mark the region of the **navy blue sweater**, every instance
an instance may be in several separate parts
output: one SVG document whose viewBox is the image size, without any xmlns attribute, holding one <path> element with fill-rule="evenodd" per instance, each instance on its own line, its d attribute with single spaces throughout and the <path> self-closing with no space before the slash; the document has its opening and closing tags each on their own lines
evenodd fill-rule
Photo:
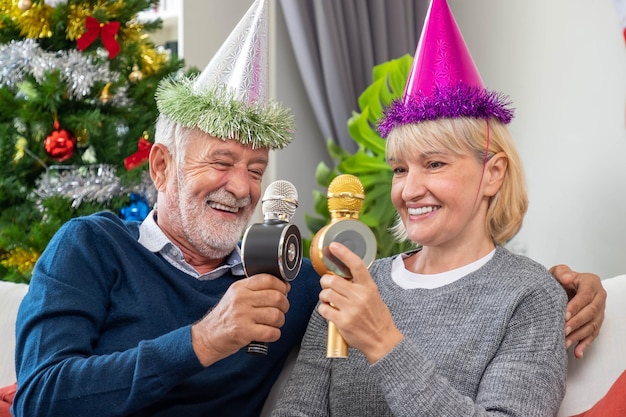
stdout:
<svg viewBox="0 0 626 417">
<path fill-rule="evenodd" d="M 199 363 L 191 344 L 191 325 L 203 317 L 221 298 L 229 286 L 238 278 L 228 274 L 214 280 L 202 281 L 185 274 L 138 243 L 139 223 L 122 221 L 112 213 L 99 213 L 71 220 L 58 231 L 36 264 L 29 290 L 20 307 L 17 322 L 16 368 L 18 376 L 18 389 L 14 402 L 13 412 L 16 417 L 23 416 L 117 416 L 258 416 L 268 393 L 277 377 L 289 351 L 300 342 L 310 315 L 318 300 L 319 278 L 308 260 L 304 260 L 299 276 L 293 281 L 289 295 L 290 307 L 280 340 L 270 344 L 268 357 L 245 354 L 245 349 L 206 368 Z"/>
</svg>

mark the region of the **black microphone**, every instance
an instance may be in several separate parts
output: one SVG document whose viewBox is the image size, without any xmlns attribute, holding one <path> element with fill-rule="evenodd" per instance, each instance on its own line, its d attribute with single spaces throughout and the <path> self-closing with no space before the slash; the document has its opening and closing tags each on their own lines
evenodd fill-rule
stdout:
<svg viewBox="0 0 626 417">
<path fill-rule="evenodd" d="M 292 281 L 299 273 L 302 261 L 302 241 L 300 232 L 297 226 L 290 222 L 298 205 L 298 196 L 295 186 L 286 180 L 277 180 L 268 186 L 262 199 L 262 210 L 265 222 L 253 224 L 247 228 L 242 239 L 241 250 L 242 261 L 246 277 L 262 273 L 267 273 L 275 276 L 285 281 Z M 249 354 L 267 355 L 268 347 L 267 343 L 261 342 L 251 342 L 246 349 Z"/>
</svg>

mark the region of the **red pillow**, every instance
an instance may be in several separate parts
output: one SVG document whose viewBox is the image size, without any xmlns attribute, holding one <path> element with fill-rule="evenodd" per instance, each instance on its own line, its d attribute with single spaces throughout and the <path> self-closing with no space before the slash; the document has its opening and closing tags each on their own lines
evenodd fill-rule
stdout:
<svg viewBox="0 0 626 417">
<path fill-rule="evenodd" d="M 10 410 L 12 402 L 16 392 L 17 387 L 17 383 L 0 388 L 0 417 L 12 417 Z"/>
<path fill-rule="evenodd" d="M 611 387 L 605 396 L 601 399 L 590 409 L 585 412 L 571 417 L 619 417 L 626 416 L 626 372 L 625 370 Z"/>
</svg>

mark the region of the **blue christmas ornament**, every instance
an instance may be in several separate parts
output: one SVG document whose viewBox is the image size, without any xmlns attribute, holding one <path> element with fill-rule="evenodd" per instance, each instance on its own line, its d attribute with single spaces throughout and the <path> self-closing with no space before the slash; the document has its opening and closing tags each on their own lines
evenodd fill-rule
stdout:
<svg viewBox="0 0 626 417">
<path fill-rule="evenodd" d="M 137 193 L 130 193 L 130 204 L 127 206 L 121 208 L 120 213 L 120 217 L 125 220 L 129 220 L 142 221 L 146 218 L 150 210 L 148 203 L 145 198 L 141 195 Z"/>
</svg>

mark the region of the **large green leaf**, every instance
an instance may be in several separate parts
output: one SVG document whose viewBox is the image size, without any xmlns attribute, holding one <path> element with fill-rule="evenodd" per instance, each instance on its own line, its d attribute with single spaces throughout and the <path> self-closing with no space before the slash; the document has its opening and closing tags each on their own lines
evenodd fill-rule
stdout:
<svg viewBox="0 0 626 417">
<path fill-rule="evenodd" d="M 348 120 L 348 130 L 350 134 L 360 146 L 370 151 L 376 155 L 384 155 L 385 149 L 385 142 L 372 127 L 369 118 L 371 112 L 369 108 L 365 108 L 362 113 L 356 113 Z"/>
<path fill-rule="evenodd" d="M 395 241 L 388 231 L 395 219 L 396 211 L 390 199 L 392 172 L 385 160 L 385 143 L 376 130 L 376 124 L 383 115 L 383 111 L 395 99 L 402 96 L 412 62 L 412 56 L 406 55 L 400 58 L 377 65 L 373 70 L 373 82 L 358 98 L 360 113 L 355 111 L 347 123 L 349 134 L 360 147 L 355 153 L 350 153 L 331 140 L 327 141 L 327 149 L 332 159 L 336 161 L 336 169 L 331 169 L 322 162 L 317 166 L 316 179 L 319 185 L 327 188 L 335 177 L 342 174 L 352 174 L 359 178 L 364 187 L 366 197 L 359 217 L 373 232 L 376 237 L 378 246 L 377 257 L 381 258 L 405 251 L 412 246 L 408 243 Z M 318 191 L 314 191 L 314 209 L 318 216 L 304 215 L 307 226 L 312 233 L 316 233 L 319 229 L 330 222 L 330 214 L 328 210 L 326 196 Z M 306 240 L 304 248 L 310 247 L 310 240 Z"/>
</svg>

